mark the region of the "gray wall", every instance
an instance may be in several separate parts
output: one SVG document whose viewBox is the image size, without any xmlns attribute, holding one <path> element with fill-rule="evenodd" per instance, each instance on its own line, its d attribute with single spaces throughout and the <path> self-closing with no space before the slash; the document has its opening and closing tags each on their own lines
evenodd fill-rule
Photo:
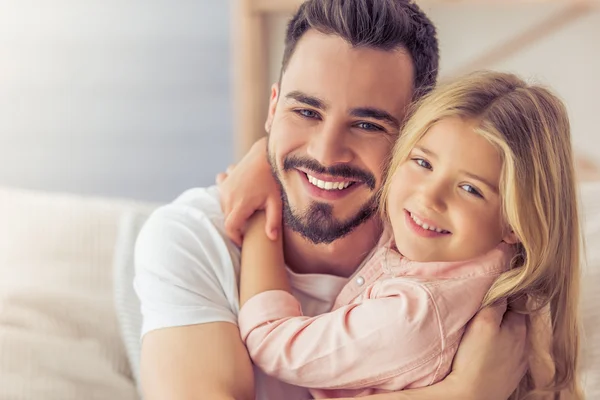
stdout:
<svg viewBox="0 0 600 400">
<path fill-rule="evenodd" d="M 186 188 L 212 184 L 215 174 L 233 160 L 230 77 L 230 2 L 222 0 L 100 0 L 0 0 L 0 184 L 39 189 L 160 201 L 170 200 Z"/>
</svg>

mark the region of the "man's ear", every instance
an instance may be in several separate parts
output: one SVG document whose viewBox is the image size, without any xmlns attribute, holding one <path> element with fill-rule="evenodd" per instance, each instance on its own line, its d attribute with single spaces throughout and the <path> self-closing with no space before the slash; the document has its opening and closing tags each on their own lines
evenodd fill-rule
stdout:
<svg viewBox="0 0 600 400">
<path fill-rule="evenodd" d="M 265 124 L 265 130 L 268 134 L 270 132 L 275 113 L 278 101 L 279 93 L 279 87 L 278 83 L 274 83 L 271 87 L 271 93 L 269 102 L 269 106 L 267 118 Z"/>
<path fill-rule="evenodd" d="M 516 244 L 520 242 L 520 241 L 514 231 L 510 230 L 510 232 L 503 237 L 503 241 L 508 244 Z"/>
</svg>

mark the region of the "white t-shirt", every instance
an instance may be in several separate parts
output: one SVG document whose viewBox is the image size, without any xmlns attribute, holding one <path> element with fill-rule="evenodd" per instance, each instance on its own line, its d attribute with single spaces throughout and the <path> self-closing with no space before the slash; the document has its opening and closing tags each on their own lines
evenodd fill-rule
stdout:
<svg viewBox="0 0 600 400">
<path fill-rule="evenodd" d="M 240 270 L 240 249 L 225 236 L 224 217 L 220 206 L 218 189 L 214 186 L 209 188 L 197 188 L 188 190 L 173 202 L 158 209 L 152 214 L 142 229 L 136 243 L 135 254 L 136 277 L 133 284 L 140 300 L 143 319 L 142 336 L 150 331 L 162 328 L 217 322 L 230 322 L 236 324 L 239 307 L 237 278 Z M 337 295 L 347 282 L 347 278 L 318 274 L 296 274 L 289 271 L 294 296 L 301 302 L 304 315 L 312 316 L 329 312 Z M 290 400 L 311 398 L 307 390 L 285 384 L 267 376 L 255 368 L 256 400 Z"/>
</svg>

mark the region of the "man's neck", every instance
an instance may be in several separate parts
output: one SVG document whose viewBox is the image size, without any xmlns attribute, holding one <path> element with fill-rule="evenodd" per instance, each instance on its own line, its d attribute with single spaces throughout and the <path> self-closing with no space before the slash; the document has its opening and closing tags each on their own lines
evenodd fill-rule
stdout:
<svg viewBox="0 0 600 400">
<path fill-rule="evenodd" d="M 377 243 L 382 233 L 382 224 L 376 215 L 368 221 L 362 224 L 347 235 L 329 244 L 315 244 L 307 240 L 298 233 L 286 228 L 284 234 L 284 251 L 286 263 L 295 273 L 317 273 L 348 277 L 352 274 Z"/>
</svg>

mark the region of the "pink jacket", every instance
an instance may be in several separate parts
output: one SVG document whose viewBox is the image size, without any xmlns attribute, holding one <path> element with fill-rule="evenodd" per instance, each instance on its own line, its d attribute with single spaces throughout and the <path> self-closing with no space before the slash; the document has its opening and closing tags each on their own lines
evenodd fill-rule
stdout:
<svg viewBox="0 0 600 400">
<path fill-rule="evenodd" d="M 448 373 L 466 324 L 480 308 L 483 298 L 497 277 L 509 268 L 513 253 L 510 245 L 502 244 L 482 257 L 464 262 L 419 263 L 408 261 L 392 249 L 389 242 L 377 250 L 366 264 L 341 291 L 331 312 L 313 317 L 303 316 L 299 302 L 290 294 L 284 291 L 270 291 L 261 293 L 248 300 L 239 312 L 239 329 L 253 362 L 267 374 L 294 385 L 308 387 L 315 398 L 352 397 L 430 385 L 443 379 Z"/>
</svg>

